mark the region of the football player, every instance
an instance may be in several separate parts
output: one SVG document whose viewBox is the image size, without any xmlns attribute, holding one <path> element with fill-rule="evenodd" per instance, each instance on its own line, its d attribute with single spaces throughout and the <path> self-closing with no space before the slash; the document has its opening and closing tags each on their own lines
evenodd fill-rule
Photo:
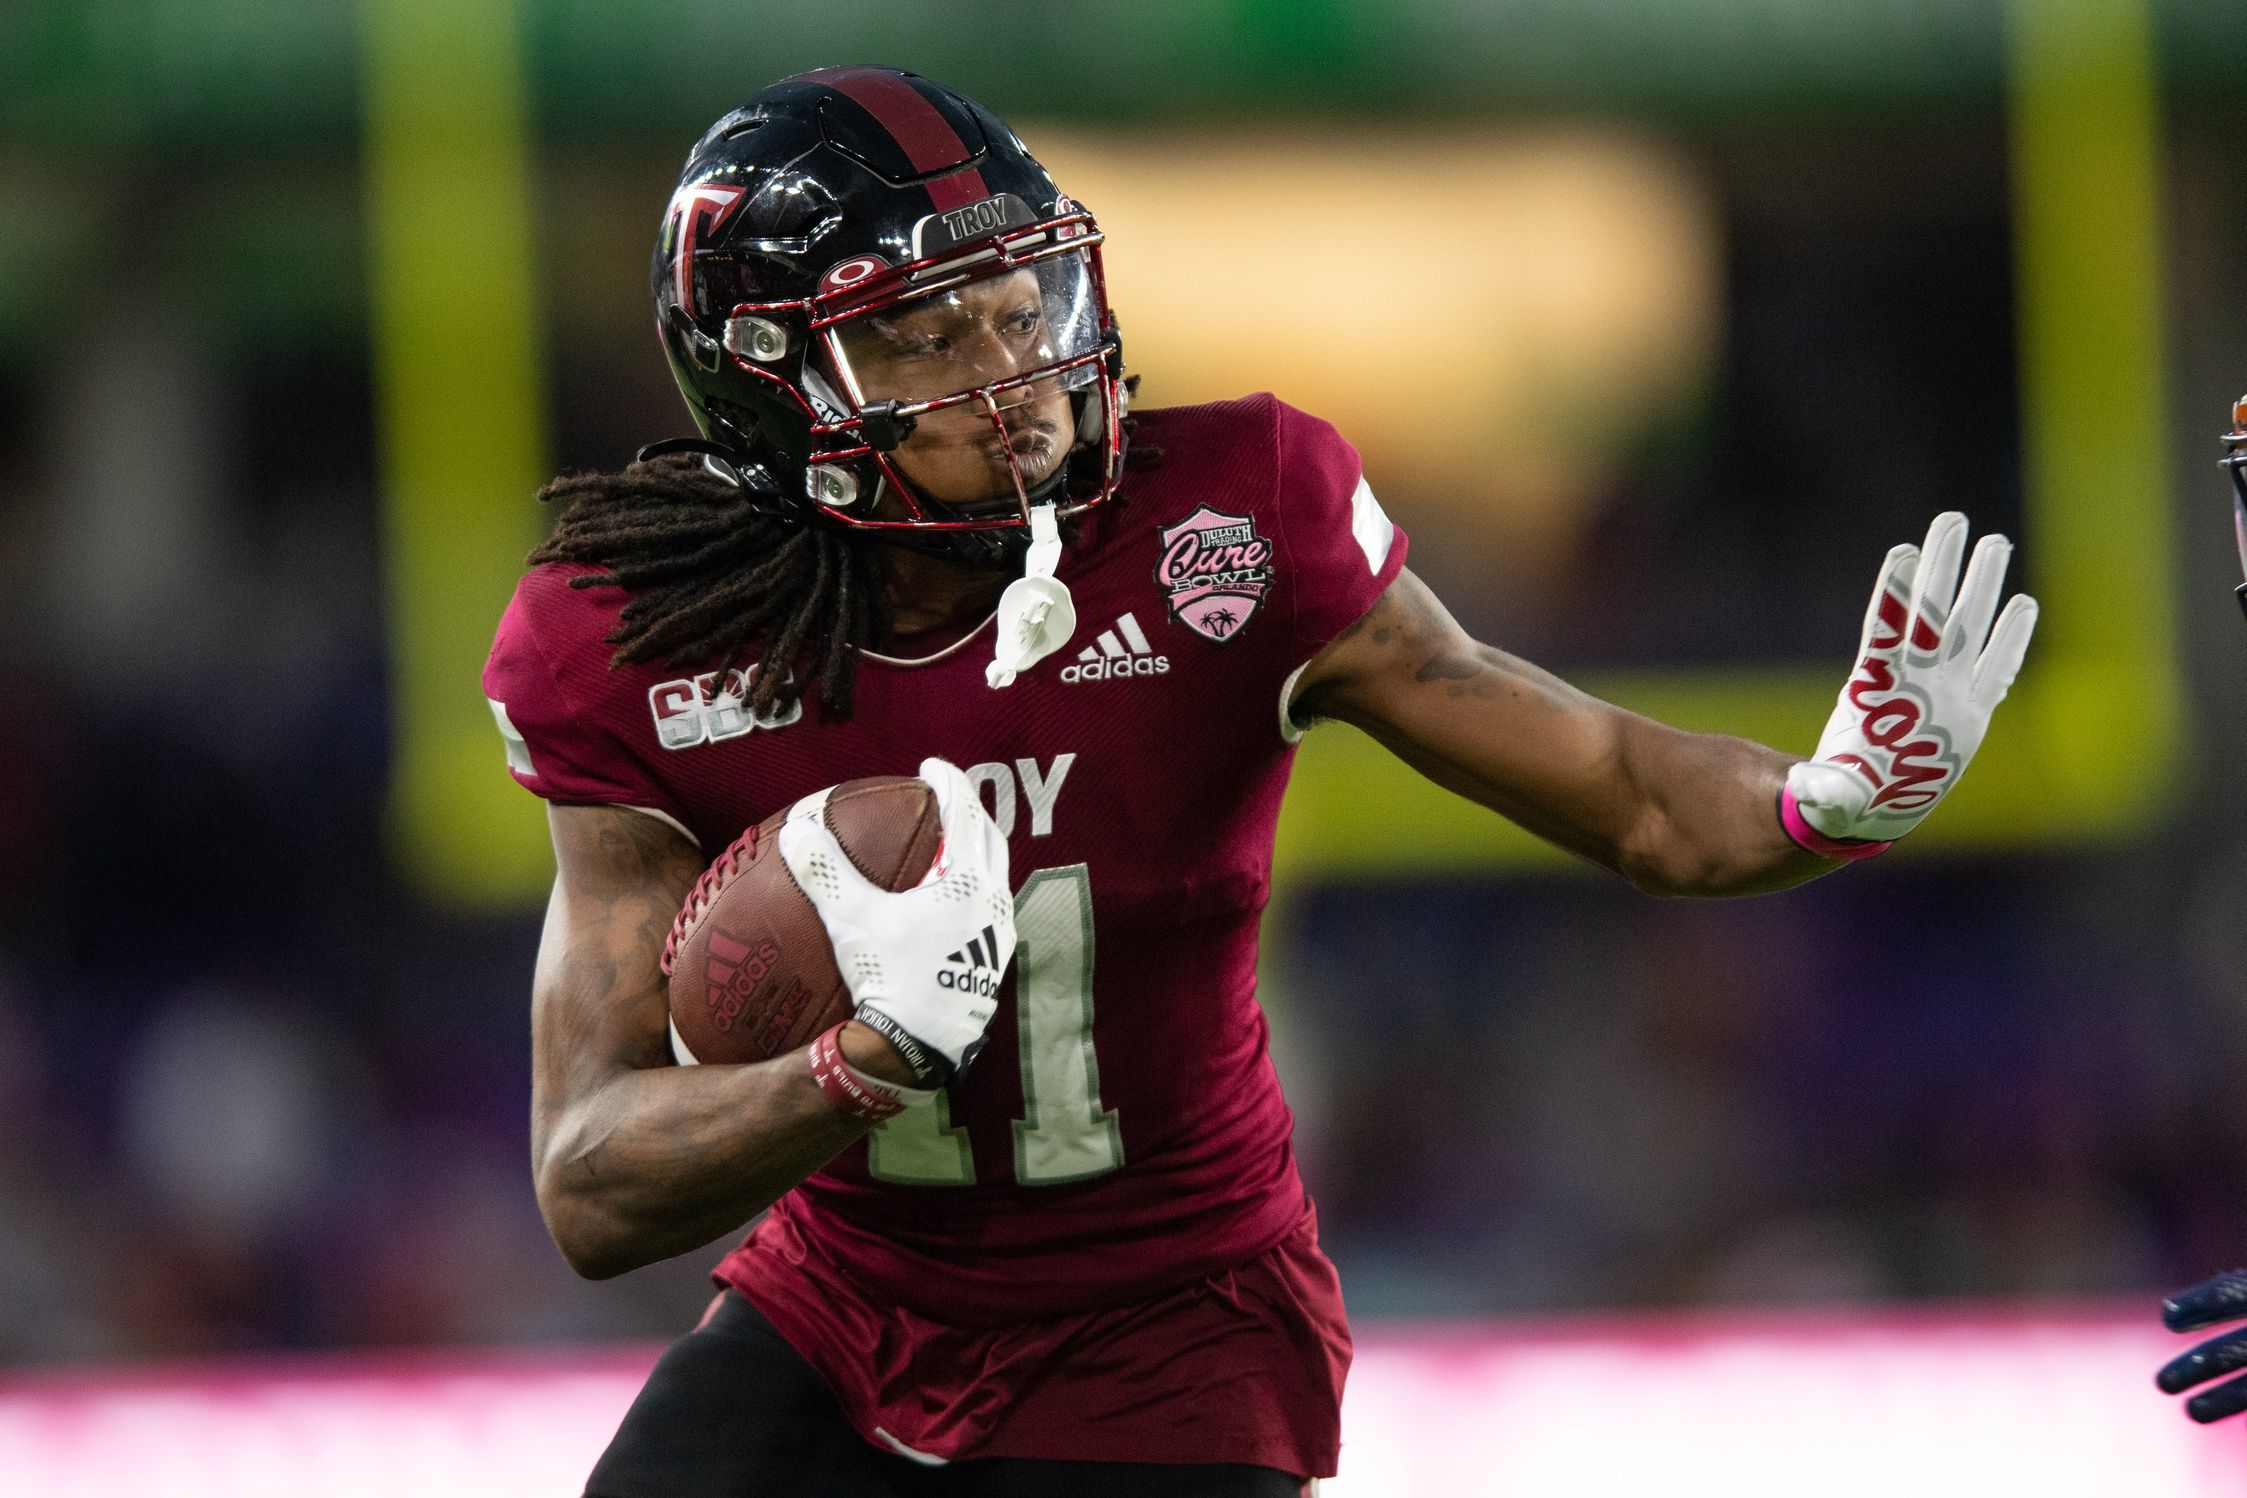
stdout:
<svg viewBox="0 0 2247 1498">
<path fill-rule="evenodd" d="M 2197 1331 L 2221 1322 L 2247 1319 L 2247 1268 L 2218 1275 L 2164 1301 L 2162 1311 L 2164 1323 L 2173 1332 Z M 2207 1340 L 2169 1362 L 2157 1374 L 2157 1386 L 2165 1393 L 2177 1394 L 2247 1368 L 2247 1328 L 2236 1328 Z M 2243 573 L 2247 573 L 2247 396 L 2235 403 L 2231 429 L 2222 437 L 2227 450 L 2221 465 L 2228 471 L 2233 488 L 2235 532 Z M 2185 1402 L 2186 1413 L 2195 1421 L 2209 1423 L 2247 1410 L 2247 1377 L 2238 1377 L 2204 1390 Z M 2247 582 L 2235 590 L 2243 609 L 2247 611 Z"/>
<path fill-rule="evenodd" d="M 1948 513 L 1882 563 L 1854 664 L 1813 758 L 1666 726 L 1606 704 L 1467 634 L 1405 565 L 1407 544 L 1337 430 L 1269 396 L 1136 413 L 1101 275 L 1101 231 L 999 120 L 970 99 L 906 72 L 848 66 L 785 79 L 718 121 L 692 152 L 663 222 L 652 268 L 657 331 L 702 436 L 657 444 L 624 471 L 558 479 L 559 520 L 502 619 L 484 679 L 516 779 L 547 800 L 558 871 L 535 980 L 533 1140 L 537 1194 L 554 1240 L 580 1273 L 607 1277 L 693 1248 L 766 1214 L 715 1273 L 722 1290 L 701 1327 L 667 1350 L 588 1483 L 594 1498 L 727 1494 L 1283 1495 L 1335 1471 L 1349 1338 L 1335 1272 L 1320 1251 L 1253 987 L 1277 812 L 1298 737 L 1319 718 L 1354 723 L 1435 781 L 1658 894 L 1734 895 L 1781 889 L 1887 848 L 1956 784 L 2017 672 L 2036 614 L 2027 597 L 1998 610 L 2010 545 Z M 782 846 L 847 961 L 858 1016 L 807 1049 L 756 1065 L 674 1065 L 659 958 L 674 914 L 701 868 L 743 830 L 837 782 L 919 764 L 940 796 L 961 899 L 851 885 L 815 816 L 790 820 Z M 995 1004 L 936 983 L 931 958 L 975 935 L 987 889 L 1014 891 L 1013 969 Z M 1431 1056 L 1424 1106 L 1443 1107 L 1451 1059 Z"/>
</svg>

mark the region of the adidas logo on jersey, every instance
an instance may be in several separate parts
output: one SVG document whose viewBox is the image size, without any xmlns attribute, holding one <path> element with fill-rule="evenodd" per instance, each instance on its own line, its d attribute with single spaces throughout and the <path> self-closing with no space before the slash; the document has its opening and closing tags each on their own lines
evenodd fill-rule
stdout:
<svg viewBox="0 0 2247 1498">
<path fill-rule="evenodd" d="M 971 939 L 966 945 L 948 956 L 947 961 L 958 966 L 941 970 L 938 975 L 939 987 L 986 997 L 995 994 L 1000 981 L 1000 962 L 995 928 L 987 925 L 979 936 Z"/>
<path fill-rule="evenodd" d="M 1094 643 L 1080 652 L 1076 663 L 1063 669 L 1059 677 L 1066 683 L 1168 673 L 1170 664 L 1167 656 L 1156 654 L 1132 613 L 1125 612 L 1111 629 L 1102 632 Z"/>
</svg>

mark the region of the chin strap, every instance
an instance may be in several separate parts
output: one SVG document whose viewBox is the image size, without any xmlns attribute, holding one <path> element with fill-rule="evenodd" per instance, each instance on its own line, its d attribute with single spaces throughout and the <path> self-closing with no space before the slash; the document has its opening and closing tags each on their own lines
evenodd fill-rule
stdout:
<svg viewBox="0 0 2247 1498">
<path fill-rule="evenodd" d="M 993 690 L 1011 685 L 1019 673 L 1066 645 L 1076 630 L 1076 613 L 1068 588 L 1054 576 L 1062 550 L 1054 504 L 1049 502 L 1032 507 L 1030 514 L 1031 543 L 1027 552 L 1024 575 L 1008 585 L 997 606 L 994 658 L 986 667 L 986 682 Z"/>
</svg>

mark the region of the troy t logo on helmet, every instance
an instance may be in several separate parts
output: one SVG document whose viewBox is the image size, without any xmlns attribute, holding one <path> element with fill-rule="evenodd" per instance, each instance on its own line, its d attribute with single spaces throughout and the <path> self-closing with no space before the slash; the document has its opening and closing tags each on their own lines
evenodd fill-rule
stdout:
<svg viewBox="0 0 2247 1498">
<path fill-rule="evenodd" d="M 715 239 L 746 196 L 744 188 L 717 184 L 700 184 L 681 187 L 674 192 L 665 217 L 660 254 L 668 253 L 673 270 L 674 293 L 680 306 L 691 309 L 694 304 L 693 270 L 697 246 L 705 237 Z"/>
</svg>

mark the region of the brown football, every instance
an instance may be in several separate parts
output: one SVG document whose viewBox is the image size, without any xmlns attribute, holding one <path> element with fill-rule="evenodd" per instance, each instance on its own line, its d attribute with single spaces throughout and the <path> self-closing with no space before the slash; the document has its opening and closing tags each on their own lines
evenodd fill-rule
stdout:
<svg viewBox="0 0 2247 1498">
<path fill-rule="evenodd" d="M 787 810 L 744 832 L 698 880 L 674 924 L 665 952 L 674 1055 L 682 1064 L 755 1062 L 794 1050 L 850 1015 L 853 1007 L 821 920 L 780 855 L 777 833 Z M 910 888 L 922 880 L 936 854 L 942 833 L 934 793 L 918 777 L 880 777 L 849 781 L 828 791 L 823 817 L 848 857 L 871 882 L 891 890 Z"/>
</svg>

